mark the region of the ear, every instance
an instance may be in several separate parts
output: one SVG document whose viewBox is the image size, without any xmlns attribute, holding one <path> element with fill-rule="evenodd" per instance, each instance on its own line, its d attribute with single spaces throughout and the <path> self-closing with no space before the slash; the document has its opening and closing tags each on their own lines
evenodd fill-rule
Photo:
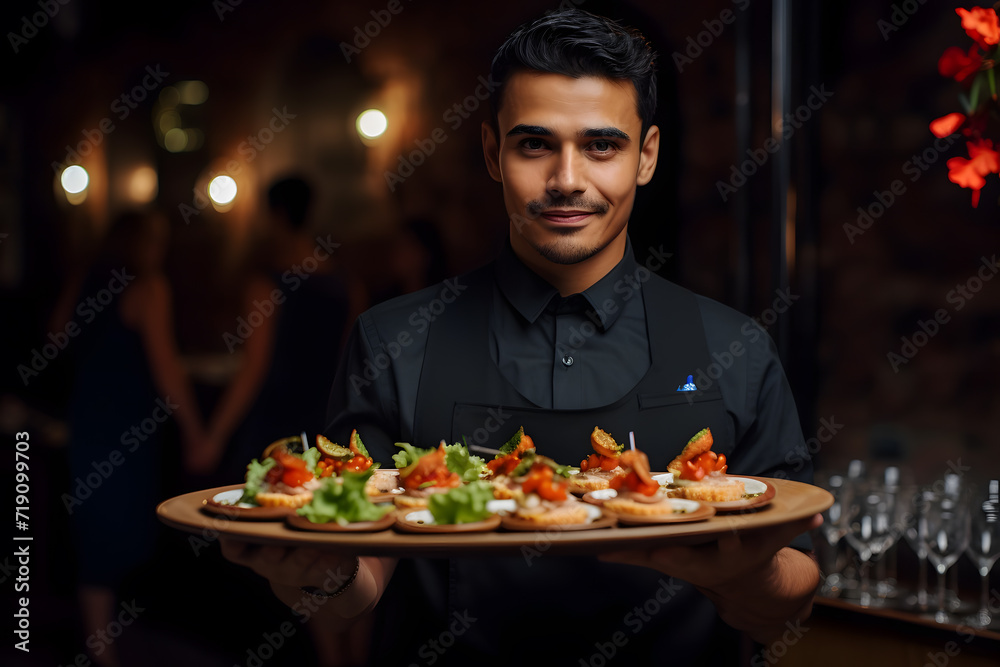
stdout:
<svg viewBox="0 0 1000 667">
<path fill-rule="evenodd" d="M 502 183 L 502 175 L 499 160 L 499 146 L 495 129 L 490 121 L 483 121 L 481 129 L 484 158 L 486 163 L 487 169 L 491 177 L 496 181 Z"/>
<path fill-rule="evenodd" d="M 641 151 L 639 165 L 637 175 L 637 185 L 645 185 L 650 181 L 655 171 L 658 157 L 658 152 L 660 136 L 658 127 L 652 124 L 648 129 L 646 135 Z"/>
</svg>

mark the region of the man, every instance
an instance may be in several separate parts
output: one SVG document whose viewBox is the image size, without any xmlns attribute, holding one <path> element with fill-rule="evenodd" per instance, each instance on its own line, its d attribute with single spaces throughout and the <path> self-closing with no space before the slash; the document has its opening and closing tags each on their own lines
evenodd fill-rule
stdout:
<svg viewBox="0 0 1000 667">
<path fill-rule="evenodd" d="M 356 427 L 377 460 L 388 462 L 397 440 L 428 447 L 443 439 L 497 447 L 522 425 L 543 454 L 567 463 L 589 454 L 589 432 L 597 425 L 621 437 L 632 431 L 655 469 L 664 469 L 691 435 L 708 425 L 734 472 L 795 477 L 784 462 L 788 451 L 803 443 L 794 407 L 771 341 L 757 328 L 745 337 L 747 318 L 659 279 L 635 263 L 626 232 L 636 187 L 648 182 L 655 170 L 660 130 L 652 124 L 655 102 L 654 55 L 640 34 L 579 10 L 553 13 L 515 32 L 496 54 L 491 75 L 496 82 L 492 120 L 483 124 L 482 139 L 488 174 L 501 184 L 510 223 L 509 243 L 495 262 L 473 273 L 375 307 L 358 319 L 331 395 L 329 436 L 343 440 Z M 324 604 L 316 613 L 341 626 L 377 607 L 375 664 L 601 664 L 613 657 L 629 664 L 731 664 L 738 642 L 734 628 L 761 642 L 770 642 L 808 615 L 819 572 L 808 554 L 785 545 L 820 521 L 816 517 L 763 534 L 729 535 L 706 545 L 606 554 L 600 558 L 403 559 L 356 558 L 310 550 L 287 551 L 223 541 L 225 556 L 268 577 L 277 596 L 301 611 L 304 586 L 323 587 Z M 735 349 L 742 346 L 718 381 L 705 374 L 715 354 Z M 695 392 L 678 392 L 690 374 L 704 379 Z M 531 637 L 544 639 L 528 650 Z"/>
</svg>

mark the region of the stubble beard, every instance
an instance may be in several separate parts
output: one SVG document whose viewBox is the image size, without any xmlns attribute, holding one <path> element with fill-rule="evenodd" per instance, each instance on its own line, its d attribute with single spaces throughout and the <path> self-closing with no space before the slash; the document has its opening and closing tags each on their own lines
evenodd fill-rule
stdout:
<svg viewBox="0 0 1000 667">
<path fill-rule="evenodd" d="M 523 237 L 539 255 L 553 263 L 563 265 L 570 265 L 582 262 L 594 256 L 603 250 L 611 241 L 600 246 L 586 245 L 575 237 L 582 235 L 585 228 L 575 227 L 571 228 L 557 228 L 552 231 L 559 235 L 558 239 L 545 243 L 537 243 L 528 237 Z M 593 203 L 577 197 L 569 197 L 557 203 L 567 206 L 575 206 L 587 210 L 591 210 L 598 218 L 604 215 L 609 211 L 606 202 Z M 536 220 L 544 208 L 555 203 L 551 200 L 545 203 L 538 201 L 529 202 L 526 208 L 526 212 L 529 220 Z"/>
</svg>

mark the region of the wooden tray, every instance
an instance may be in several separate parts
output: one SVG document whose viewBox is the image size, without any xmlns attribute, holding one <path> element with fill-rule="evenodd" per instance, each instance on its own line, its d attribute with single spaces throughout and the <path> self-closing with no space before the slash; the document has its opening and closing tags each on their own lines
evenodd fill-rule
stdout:
<svg viewBox="0 0 1000 667">
<path fill-rule="evenodd" d="M 157 506 L 157 515 L 166 525 L 184 531 L 213 537 L 219 534 L 253 543 L 340 549 L 361 555 L 416 556 L 520 555 L 522 547 L 543 548 L 549 553 L 578 554 L 648 547 L 663 543 L 690 544 L 711 541 L 716 535 L 762 529 L 798 520 L 823 511 L 833 504 L 833 496 L 826 490 L 804 483 L 778 479 L 766 479 L 775 489 L 773 500 L 764 507 L 739 513 L 718 514 L 702 522 L 613 527 L 599 530 L 560 531 L 557 525 L 538 531 L 505 531 L 501 529 L 491 532 L 439 534 L 403 534 L 390 530 L 366 533 L 346 532 L 308 532 L 294 530 L 279 522 L 250 522 L 202 512 L 206 499 L 222 491 L 240 487 L 236 485 L 193 492 L 166 500 Z"/>
</svg>

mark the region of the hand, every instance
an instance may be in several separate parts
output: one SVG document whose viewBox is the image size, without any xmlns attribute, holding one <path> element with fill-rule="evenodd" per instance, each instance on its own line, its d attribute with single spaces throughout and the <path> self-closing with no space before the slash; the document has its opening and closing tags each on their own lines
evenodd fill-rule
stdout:
<svg viewBox="0 0 1000 667">
<path fill-rule="evenodd" d="M 249 568 L 275 586 L 298 589 L 304 586 L 313 586 L 330 593 L 335 592 L 347 583 L 358 564 L 356 556 L 335 551 L 306 548 L 288 548 L 270 545 L 256 545 L 225 537 L 220 537 L 220 545 L 223 556 L 232 562 Z"/>
<path fill-rule="evenodd" d="M 684 580 L 700 588 L 723 593 L 727 587 L 739 586 L 748 581 L 755 585 L 775 579 L 775 555 L 795 537 L 822 525 L 822 515 L 818 514 L 805 519 L 775 527 L 740 533 L 735 531 L 721 535 L 718 540 L 693 546 L 669 546 L 639 550 L 606 553 L 600 556 L 601 560 L 644 566 Z"/>
</svg>

